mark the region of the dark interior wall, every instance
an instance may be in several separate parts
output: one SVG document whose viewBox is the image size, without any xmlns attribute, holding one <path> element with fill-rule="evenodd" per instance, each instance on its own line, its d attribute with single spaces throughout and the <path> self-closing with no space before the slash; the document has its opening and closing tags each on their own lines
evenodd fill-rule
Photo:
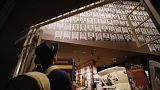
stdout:
<svg viewBox="0 0 160 90">
<path fill-rule="evenodd" d="M 16 65 L 18 58 L 19 53 L 20 53 L 23 42 L 19 43 L 18 45 L 14 45 L 14 42 L 19 38 L 25 34 L 27 33 L 27 28 L 32 25 L 34 25 L 43 21 L 47 20 L 56 16 L 80 7 L 96 1 L 98 0 L 15 0 L 16 5 L 15 6 L 5 22 L 5 23 L 1 29 L 0 32 L 0 42 L 1 40 L 0 49 L 0 57 L 1 61 L 0 66 L 1 79 L 0 82 L 1 90 L 3 90 L 3 88 L 8 80 L 13 70 Z M 24 33 L 19 33 L 22 32 Z"/>
<path fill-rule="evenodd" d="M 3 6 L 6 2 L 6 0 L 1 0 L 0 3 L 0 10 L 5 6 Z"/>
</svg>

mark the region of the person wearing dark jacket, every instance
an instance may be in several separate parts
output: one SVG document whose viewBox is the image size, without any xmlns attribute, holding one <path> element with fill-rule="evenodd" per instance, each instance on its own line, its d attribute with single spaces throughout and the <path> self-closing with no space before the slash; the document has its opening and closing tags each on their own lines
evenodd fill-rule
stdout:
<svg viewBox="0 0 160 90">
<path fill-rule="evenodd" d="M 35 62 L 36 64 L 40 64 L 41 66 L 36 68 L 35 70 L 41 72 L 45 72 L 48 67 L 49 69 L 49 67 L 54 65 L 55 56 L 56 56 L 58 49 L 58 44 L 56 43 L 49 43 L 43 42 L 45 43 L 42 43 L 37 47 L 35 51 L 36 57 Z M 58 69 L 53 70 L 50 74 L 47 75 L 49 79 L 51 88 L 51 90 L 72 90 L 72 86 L 70 77 L 69 77 L 65 71 Z"/>
<path fill-rule="evenodd" d="M 9 80 L 9 82 L 5 90 L 72 90 L 72 86 L 70 77 L 68 76 L 66 72 L 57 68 L 53 70 L 49 70 L 50 72 L 46 74 L 46 71 L 55 65 L 53 64 L 55 59 L 54 58 L 57 52 L 58 48 L 58 44 L 54 43 L 48 43 L 44 42 L 37 46 L 37 47 L 35 51 L 36 56 L 35 61 L 35 63 L 41 65 L 37 67 L 32 71 L 34 72 L 29 72 L 22 75 L 20 75 Z"/>
</svg>

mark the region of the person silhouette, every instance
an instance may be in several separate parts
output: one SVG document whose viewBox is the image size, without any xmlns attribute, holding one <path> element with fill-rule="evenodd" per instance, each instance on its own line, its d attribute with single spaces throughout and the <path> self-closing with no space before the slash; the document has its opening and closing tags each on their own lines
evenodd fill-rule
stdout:
<svg viewBox="0 0 160 90">
<path fill-rule="evenodd" d="M 58 44 L 56 43 L 50 43 L 44 42 L 42 43 L 38 46 L 37 47 L 35 51 L 36 56 L 35 61 L 36 64 L 40 64 L 41 65 L 33 70 L 38 71 L 44 73 L 49 67 L 54 66 L 55 61 L 55 57 L 57 53 L 58 49 Z M 47 75 L 50 82 L 51 88 L 51 90 L 72 90 L 72 86 L 70 77 L 69 77 L 65 71 L 58 69 L 56 69 L 52 71 Z"/>
<path fill-rule="evenodd" d="M 43 72 L 49 67 L 53 65 L 55 61 L 54 57 L 56 56 L 58 49 L 58 44 L 56 43 L 50 43 L 44 42 L 42 43 L 36 47 L 35 52 L 36 56 L 35 60 L 35 64 L 38 66 L 33 70 L 36 71 Z"/>
<path fill-rule="evenodd" d="M 36 56 L 35 60 L 35 64 L 39 64 L 39 66 L 32 70 L 34 71 L 26 73 L 25 73 L 16 77 L 10 79 L 5 89 L 6 90 L 72 90 L 72 86 L 70 77 L 68 76 L 66 72 L 57 68 L 53 70 L 49 70 L 50 72 L 46 74 L 46 71 L 51 68 L 50 67 L 54 66 L 55 59 L 54 58 L 56 55 L 58 48 L 58 44 L 54 43 L 50 43 L 44 42 L 42 43 L 36 47 L 35 52 Z"/>
</svg>

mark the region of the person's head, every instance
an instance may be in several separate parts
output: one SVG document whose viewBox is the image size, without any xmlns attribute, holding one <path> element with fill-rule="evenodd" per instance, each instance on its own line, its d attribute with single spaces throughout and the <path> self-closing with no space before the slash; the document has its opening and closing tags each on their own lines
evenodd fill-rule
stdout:
<svg viewBox="0 0 160 90">
<path fill-rule="evenodd" d="M 52 65 L 53 63 L 53 61 L 58 49 L 58 44 L 56 43 L 48 43 L 44 42 L 42 43 L 38 46 L 37 47 L 35 51 L 36 56 L 35 63 L 37 64 L 41 64 L 42 66 L 45 65 Z"/>
</svg>

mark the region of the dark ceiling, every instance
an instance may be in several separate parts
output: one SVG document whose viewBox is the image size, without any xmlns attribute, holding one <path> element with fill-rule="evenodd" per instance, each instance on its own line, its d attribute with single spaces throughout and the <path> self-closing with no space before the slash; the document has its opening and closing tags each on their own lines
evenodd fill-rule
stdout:
<svg viewBox="0 0 160 90">
<path fill-rule="evenodd" d="M 17 45 L 14 45 L 14 42 L 19 38 L 25 34 L 27 33 L 27 31 L 26 29 L 30 26 L 34 25 L 43 21 L 50 19 L 54 17 L 62 14 L 80 7 L 91 3 L 99 0 L 15 0 L 15 5 L 4 24 L 0 31 L 0 37 L 1 43 L 0 45 L 1 49 L 0 55 L 1 63 L 0 68 L 1 68 L 0 72 L 1 74 L 1 78 L 0 83 L 2 87 L 1 90 L 9 78 L 17 62 L 18 58 L 18 54 L 20 53 L 23 41 Z M 1 7 L 0 8 L 3 9 L 3 7 L 7 1 L 7 0 L 1 0 L 3 1 L 0 5 L 4 5 Z M 11 0 L 8 0 L 9 1 Z"/>
</svg>

